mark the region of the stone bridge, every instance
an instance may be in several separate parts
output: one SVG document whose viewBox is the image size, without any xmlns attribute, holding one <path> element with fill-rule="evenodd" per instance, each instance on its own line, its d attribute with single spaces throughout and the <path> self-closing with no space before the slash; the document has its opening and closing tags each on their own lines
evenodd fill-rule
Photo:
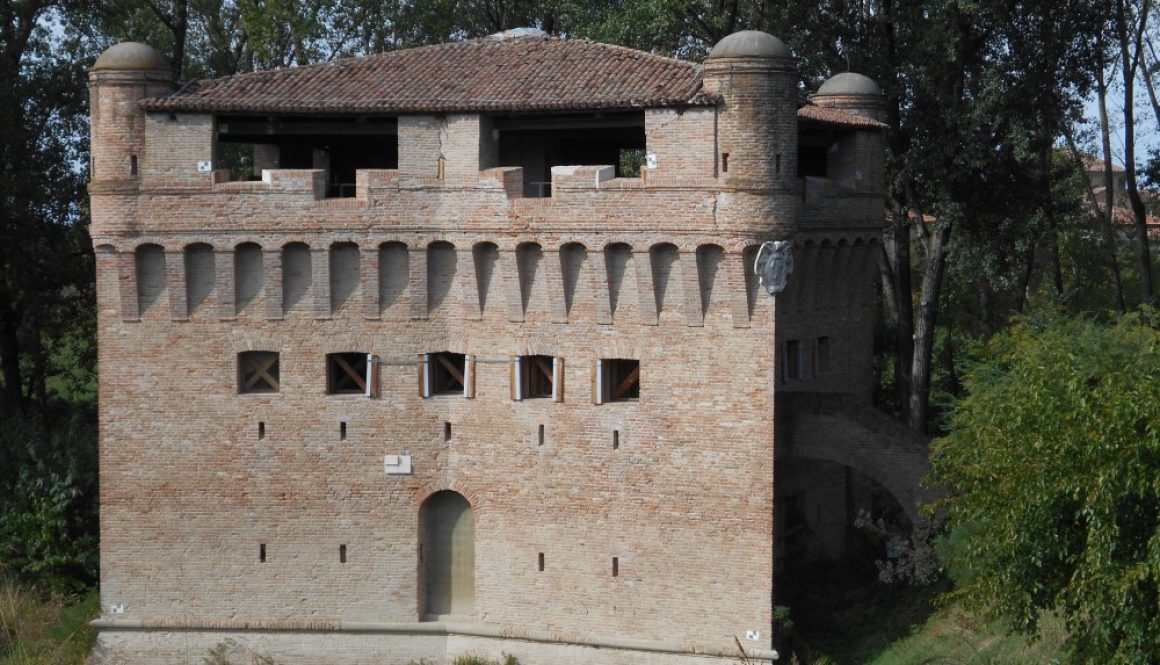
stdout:
<svg viewBox="0 0 1160 665">
<path fill-rule="evenodd" d="M 847 466 L 875 480 L 897 500 L 913 524 L 921 521 L 920 508 L 941 496 L 942 492 L 921 486 L 921 480 L 929 473 L 928 440 L 879 410 L 849 395 L 833 393 L 789 392 L 781 395 L 779 430 L 789 436 L 779 436 L 776 454 L 778 459 L 822 460 Z"/>
</svg>

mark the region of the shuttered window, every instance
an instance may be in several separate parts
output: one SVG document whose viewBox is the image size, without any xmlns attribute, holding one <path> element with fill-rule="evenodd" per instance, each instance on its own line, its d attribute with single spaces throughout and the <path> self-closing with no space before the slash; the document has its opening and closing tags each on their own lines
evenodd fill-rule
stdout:
<svg viewBox="0 0 1160 665">
<path fill-rule="evenodd" d="M 279 376 L 279 356 L 278 352 L 256 351 L 249 351 L 238 354 L 238 389 L 240 393 L 255 393 L 278 392 L 280 387 Z"/>
<path fill-rule="evenodd" d="M 420 394 L 425 398 L 445 394 L 460 394 L 468 398 L 475 398 L 475 383 L 476 361 L 474 356 L 448 352 L 422 354 L 419 359 L 418 373 Z"/>
<path fill-rule="evenodd" d="M 513 400 L 536 399 L 551 399 L 557 402 L 563 401 L 564 395 L 563 391 L 564 359 L 559 357 L 537 355 L 515 356 L 512 361 L 511 380 L 511 395 Z"/>
<path fill-rule="evenodd" d="M 373 395 L 377 388 L 374 379 L 376 374 L 373 359 L 369 354 L 354 352 L 327 354 L 327 394 L 364 394 L 368 396 Z"/>
<path fill-rule="evenodd" d="M 596 361 L 593 373 L 593 403 L 600 404 L 607 402 L 637 400 L 640 395 L 640 361 L 635 359 L 601 359 Z"/>
</svg>

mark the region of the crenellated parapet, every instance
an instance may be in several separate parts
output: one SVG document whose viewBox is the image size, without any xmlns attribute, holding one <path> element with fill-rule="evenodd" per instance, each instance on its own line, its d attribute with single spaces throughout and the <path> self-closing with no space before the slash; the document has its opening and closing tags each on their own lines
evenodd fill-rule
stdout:
<svg viewBox="0 0 1160 665">
<path fill-rule="evenodd" d="M 439 320 L 447 323 L 498 320 L 520 323 L 573 323 L 749 327 L 759 301 L 751 268 L 755 243 L 734 243 L 728 248 L 714 242 L 684 238 L 679 246 L 668 239 L 575 237 L 555 239 L 537 237 L 481 239 L 459 234 L 434 239 L 417 234 L 386 238 L 333 234 L 274 237 L 244 234 L 225 238 L 196 234 L 98 243 L 98 269 L 116 275 L 116 289 L 104 297 L 106 305 L 115 302 L 122 321 L 163 320 L 279 320 L 305 316 L 320 320 L 351 317 L 372 321 Z"/>
</svg>

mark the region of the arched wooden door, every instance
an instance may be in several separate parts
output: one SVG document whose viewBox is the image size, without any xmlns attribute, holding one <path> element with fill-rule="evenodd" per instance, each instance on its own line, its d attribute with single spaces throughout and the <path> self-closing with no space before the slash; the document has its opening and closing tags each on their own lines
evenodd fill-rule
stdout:
<svg viewBox="0 0 1160 665">
<path fill-rule="evenodd" d="M 474 520 L 471 505 L 464 496 L 452 491 L 440 491 L 431 496 L 422 506 L 420 512 L 420 601 L 424 619 L 431 620 L 448 615 L 471 616 L 474 609 Z"/>
</svg>

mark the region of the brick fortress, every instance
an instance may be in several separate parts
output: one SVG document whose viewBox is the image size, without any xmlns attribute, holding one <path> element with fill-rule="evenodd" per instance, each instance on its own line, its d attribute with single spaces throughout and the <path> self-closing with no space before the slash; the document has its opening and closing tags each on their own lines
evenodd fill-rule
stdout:
<svg viewBox="0 0 1160 665">
<path fill-rule="evenodd" d="M 457 653 L 514 654 L 523 663 L 725 663 L 737 656 L 736 638 L 758 660 L 776 659 L 770 626 L 780 557 L 841 551 L 846 507 L 861 490 L 849 481 L 851 468 L 883 487 L 914 517 L 919 442 L 869 407 L 875 266 L 884 207 L 883 101 L 875 83 L 857 74 L 838 74 L 801 106 L 796 62 L 781 40 L 748 30 L 722 39 L 702 66 L 608 45 L 522 33 L 176 86 L 165 58 L 141 43 L 114 45 L 92 67 L 92 234 L 97 255 L 100 352 L 101 574 L 100 663 L 200 663 L 211 647 L 228 642 L 282 664 L 446 662 Z M 760 244 L 791 240 L 796 267 L 782 293 L 767 295 L 752 270 Z"/>
</svg>

